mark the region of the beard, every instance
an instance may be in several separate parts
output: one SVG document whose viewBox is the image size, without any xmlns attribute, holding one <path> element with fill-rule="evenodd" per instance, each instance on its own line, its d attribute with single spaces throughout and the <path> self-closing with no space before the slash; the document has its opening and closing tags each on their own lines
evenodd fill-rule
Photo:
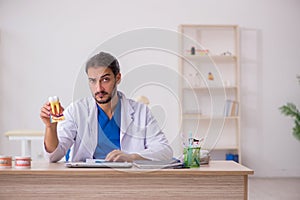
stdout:
<svg viewBox="0 0 300 200">
<path fill-rule="evenodd" d="M 102 91 L 95 93 L 94 97 L 95 101 L 99 104 L 106 104 L 110 102 L 115 95 L 117 90 L 116 86 L 116 82 L 115 81 L 113 89 L 111 94 L 107 93 L 106 91 Z M 98 95 L 100 94 L 104 97 L 102 98 L 100 99 L 102 100 L 98 100 L 97 98 L 97 94 Z M 104 99 L 105 95 L 109 95 L 106 98 L 105 97 Z"/>
</svg>

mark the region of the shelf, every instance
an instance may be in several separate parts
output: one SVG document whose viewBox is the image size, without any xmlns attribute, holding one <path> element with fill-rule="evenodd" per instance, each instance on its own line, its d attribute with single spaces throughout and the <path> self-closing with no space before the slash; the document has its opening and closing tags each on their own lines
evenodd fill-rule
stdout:
<svg viewBox="0 0 300 200">
<path fill-rule="evenodd" d="M 207 59 L 215 61 L 236 61 L 237 57 L 235 56 L 231 56 L 215 55 L 184 55 L 184 58 L 191 60 L 195 59 L 196 60 L 207 60 Z"/>
<path fill-rule="evenodd" d="M 239 119 L 239 116 L 215 116 L 211 117 L 213 116 L 204 115 L 193 113 L 187 113 L 183 114 L 183 119 L 193 119 L 197 120 L 195 119 L 204 120 L 221 120 L 225 119 L 227 120 L 231 120 L 235 119 L 233 120 Z"/>
<path fill-rule="evenodd" d="M 227 150 L 236 150 L 240 149 L 236 146 L 218 146 L 220 147 L 216 146 L 218 147 L 213 148 L 213 150 L 222 150 L 220 151 Z"/>
<path fill-rule="evenodd" d="M 226 90 L 230 90 L 234 89 L 235 90 L 239 88 L 236 86 L 224 86 L 226 87 L 218 86 L 214 86 L 212 87 L 184 87 L 181 89 L 186 90 L 221 90 L 225 89 Z"/>
<path fill-rule="evenodd" d="M 214 150 L 222 151 L 231 150 L 236 150 L 236 152 L 239 148 L 236 146 L 220 146 L 218 147 L 219 146 L 215 147 L 211 150 L 213 151 Z M 201 148 L 201 149 L 211 151 L 209 149 L 205 148 Z"/>
<path fill-rule="evenodd" d="M 240 88 L 240 44 L 239 27 L 236 25 L 196 25 L 184 24 L 179 27 L 179 32 L 183 34 L 179 41 L 179 49 L 182 55 L 179 59 L 179 64 L 178 71 L 182 78 L 179 80 L 179 98 L 181 105 L 185 106 L 179 117 L 182 121 L 182 129 L 185 134 L 194 130 L 195 134 L 202 134 L 211 128 L 210 125 L 214 125 L 213 129 L 220 126 L 220 130 L 223 135 L 218 140 L 212 136 L 208 141 L 213 142 L 218 142 L 216 147 L 212 150 L 218 150 L 221 155 L 228 151 L 235 151 L 239 156 L 239 162 L 241 162 L 240 135 L 241 133 L 240 126 L 241 118 L 240 113 Z M 212 78 L 209 73 L 210 71 L 215 77 Z M 198 76 L 197 72 L 202 74 Z M 212 107 L 214 112 L 211 112 Z M 223 116 L 227 114 L 230 116 Z"/>
</svg>

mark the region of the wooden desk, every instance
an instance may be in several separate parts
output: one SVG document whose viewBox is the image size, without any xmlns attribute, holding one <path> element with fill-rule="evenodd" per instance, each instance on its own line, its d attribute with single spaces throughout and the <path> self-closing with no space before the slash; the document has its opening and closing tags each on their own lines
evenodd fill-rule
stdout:
<svg viewBox="0 0 300 200">
<path fill-rule="evenodd" d="M 43 140 L 44 136 L 44 133 L 41 131 L 9 131 L 5 133 L 5 136 L 7 136 L 9 140 L 21 140 L 22 144 L 21 149 L 21 155 L 24 156 L 31 156 L 31 141 L 34 140 Z"/>
<path fill-rule="evenodd" d="M 224 200 L 229 199 L 247 199 L 248 194 L 248 175 L 253 173 L 253 171 L 243 166 L 232 161 L 212 161 L 209 166 L 204 166 L 194 169 L 184 169 L 142 170 L 134 168 L 128 169 L 75 169 L 65 168 L 63 163 L 32 162 L 32 169 L 0 169 L 0 199 L 89 199 L 93 198 L 98 199 L 126 199 L 140 199 L 144 200 L 163 199 L 186 199 L 190 200 L 197 199 L 220 199 Z"/>
</svg>

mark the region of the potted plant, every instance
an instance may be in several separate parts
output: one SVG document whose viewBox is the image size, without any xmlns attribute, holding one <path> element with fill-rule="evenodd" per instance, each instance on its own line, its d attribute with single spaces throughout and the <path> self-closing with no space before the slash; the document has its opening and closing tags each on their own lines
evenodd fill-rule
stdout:
<svg viewBox="0 0 300 200">
<path fill-rule="evenodd" d="M 279 108 L 282 114 L 292 117 L 294 120 L 295 126 L 294 124 L 293 130 L 293 134 L 300 142 L 300 113 L 295 104 L 293 103 L 287 103 L 287 104 L 282 106 Z M 297 75 L 297 79 L 298 79 L 300 85 L 300 75 Z"/>
</svg>

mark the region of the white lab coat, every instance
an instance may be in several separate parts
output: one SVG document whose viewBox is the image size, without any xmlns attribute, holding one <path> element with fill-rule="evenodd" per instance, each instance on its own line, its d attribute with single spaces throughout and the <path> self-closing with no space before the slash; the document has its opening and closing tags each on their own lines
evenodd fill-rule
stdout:
<svg viewBox="0 0 300 200">
<path fill-rule="evenodd" d="M 120 142 L 121 150 L 126 153 L 136 153 L 147 159 L 154 160 L 167 160 L 172 158 L 173 152 L 164 134 L 159 127 L 157 122 L 152 115 L 148 107 L 145 105 L 126 98 L 124 94 L 118 92 L 121 102 L 121 115 Z M 54 152 L 50 153 L 46 151 L 46 155 L 50 162 L 55 162 L 60 160 L 66 153 L 69 148 L 73 145 L 71 152 L 71 161 L 84 161 L 88 158 L 92 158 L 96 148 L 98 139 L 98 122 L 97 120 L 98 112 L 95 100 L 91 97 L 87 97 L 76 102 L 67 107 L 64 112 L 65 120 L 58 123 L 57 129 L 59 142 L 58 146 Z"/>
</svg>

